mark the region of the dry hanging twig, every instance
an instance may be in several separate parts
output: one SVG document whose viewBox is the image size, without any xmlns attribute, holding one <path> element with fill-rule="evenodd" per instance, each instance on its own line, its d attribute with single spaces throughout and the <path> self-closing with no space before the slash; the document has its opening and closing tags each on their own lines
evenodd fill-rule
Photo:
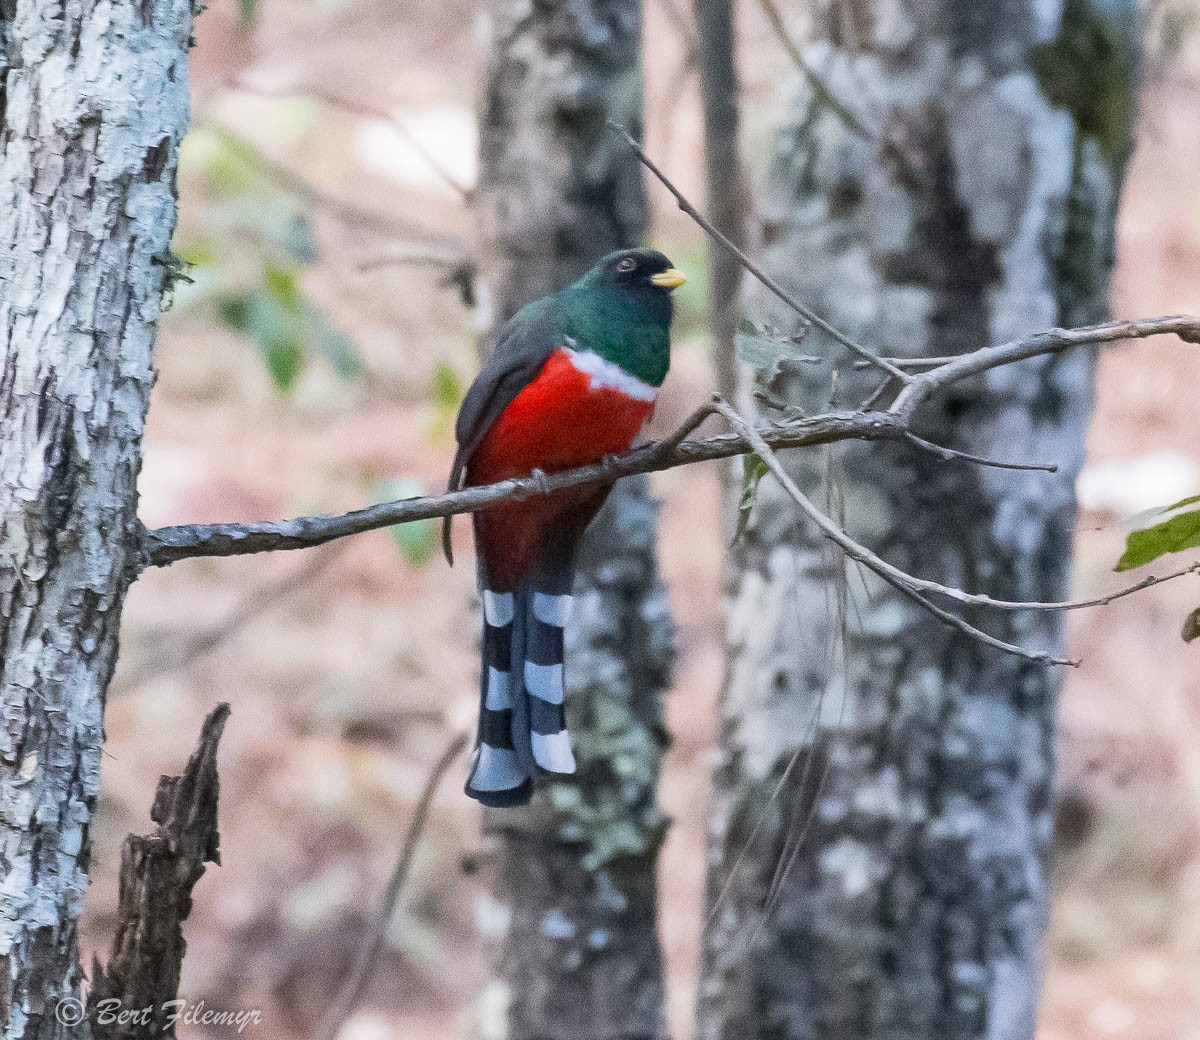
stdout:
<svg viewBox="0 0 1200 1040">
<path fill-rule="evenodd" d="M 361 947 L 347 979 L 315 1034 L 317 1040 L 334 1040 L 357 1005 L 372 975 L 386 936 L 387 930 L 410 871 L 412 861 L 437 789 L 449 769 L 468 743 L 470 735 L 464 731 L 453 737 L 430 771 L 404 838 L 399 856 L 385 891 L 379 912 Z"/>
</svg>

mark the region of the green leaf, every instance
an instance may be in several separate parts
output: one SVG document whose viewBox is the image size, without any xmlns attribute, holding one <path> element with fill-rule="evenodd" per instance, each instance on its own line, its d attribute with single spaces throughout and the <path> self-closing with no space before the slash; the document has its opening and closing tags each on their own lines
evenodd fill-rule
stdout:
<svg viewBox="0 0 1200 1040">
<path fill-rule="evenodd" d="M 742 492 L 738 507 L 738 522 L 731 544 L 735 544 L 744 534 L 748 524 L 762 478 L 768 471 L 765 461 L 756 452 L 743 456 L 743 479 Z"/>
<path fill-rule="evenodd" d="M 1144 565 L 1167 553 L 1179 552 L 1200 545 L 1200 510 L 1194 510 L 1174 516 L 1161 523 L 1148 528 L 1131 532 L 1127 537 L 1125 551 L 1114 569 L 1118 571 L 1130 570 Z"/>
<path fill-rule="evenodd" d="M 753 367 L 763 383 L 769 386 L 788 363 L 821 363 L 822 359 L 799 351 L 798 344 L 803 340 L 803 336 L 785 336 L 767 327 L 760 327 L 744 318 L 739 324 L 735 337 L 735 345 L 739 357 Z"/>
<path fill-rule="evenodd" d="M 286 392 L 294 386 L 302 371 L 306 355 L 304 340 L 305 331 L 302 311 L 288 298 L 284 283 L 277 277 L 273 285 L 268 277 L 267 288 L 253 290 L 241 296 L 224 298 L 217 307 L 222 319 L 233 329 L 251 336 L 256 342 L 272 380 L 279 389 Z"/>
<path fill-rule="evenodd" d="M 249 330 L 248 307 L 248 295 L 238 297 L 228 297 L 220 301 L 218 305 L 218 313 L 225 324 L 236 331 L 245 333 Z"/>
<path fill-rule="evenodd" d="M 1170 505 L 1161 508 L 1157 512 L 1161 514 L 1165 514 L 1195 503 L 1200 502 L 1200 495 L 1192 495 Z"/>
<path fill-rule="evenodd" d="M 264 275 L 264 288 L 281 306 L 290 311 L 297 311 L 300 307 L 302 299 L 298 281 L 298 272 L 296 267 L 286 267 L 267 262 Z"/>
<path fill-rule="evenodd" d="M 305 300 L 300 287 L 298 268 L 269 263 L 265 265 L 263 286 L 241 295 L 226 297 L 217 304 L 221 317 L 231 328 L 250 336 L 256 341 L 272 379 L 279 389 L 286 392 L 296 384 L 308 360 L 314 357 L 323 357 L 341 378 L 349 380 L 361 377 L 365 370 L 362 360 L 351 341 L 342 333 L 332 327 L 323 313 Z"/>
<path fill-rule="evenodd" d="M 177 242 L 172 245 L 172 252 L 184 263 L 193 267 L 214 265 L 217 261 L 217 249 L 214 243 L 206 239 L 195 239 L 185 243 Z"/>
<path fill-rule="evenodd" d="M 449 365 L 444 362 L 438 362 L 435 366 L 433 373 L 433 387 L 434 401 L 439 411 L 447 411 L 456 410 L 462 398 L 461 383 L 456 371 Z"/>
<path fill-rule="evenodd" d="M 412 568 L 419 568 L 428 564 L 435 557 L 438 547 L 437 524 L 431 520 L 421 520 L 397 525 L 388 528 L 405 562 Z M 408 479 L 380 482 L 376 489 L 376 502 L 385 502 L 422 496 L 426 491 L 419 481 Z"/>
<path fill-rule="evenodd" d="M 260 340 L 259 346 L 267 369 L 277 388 L 284 392 L 290 391 L 298 380 L 303 370 L 305 358 L 303 350 L 295 341 L 280 339 Z"/>
</svg>

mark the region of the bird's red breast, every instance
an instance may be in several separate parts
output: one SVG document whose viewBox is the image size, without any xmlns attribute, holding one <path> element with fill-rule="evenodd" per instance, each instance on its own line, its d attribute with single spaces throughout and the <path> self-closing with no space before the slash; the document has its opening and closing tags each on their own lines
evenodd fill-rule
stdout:
<svg viewBox="0 0 1200 1040">
<path fill-rule="evenodd" d="M 654 388 L 631 378 L 593 356 L 562 348 L 553 353 L 535 378 L 515 398 L 493 424 L 469 461 L 466 484 L 481 485 L 528 474 L 535 468 L 548 474 L 595 462 L 628 450 L 654 409 Z M 573 507 L 597 497 L 595 485 L 492 507 L 478 515 L 479 544 L 496 592 L 515 588 L 534 564 L 546 528 Z"/>
</svg>

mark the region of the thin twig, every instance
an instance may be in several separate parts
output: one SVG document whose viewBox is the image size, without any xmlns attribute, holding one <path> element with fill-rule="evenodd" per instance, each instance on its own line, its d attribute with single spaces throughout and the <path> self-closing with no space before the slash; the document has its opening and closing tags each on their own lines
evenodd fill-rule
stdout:
<svg viewBox="0 0 1200 1040">
<path fill-rule="evenodd" d="M 935 368 L 958 359 L 962 355 L 953 355 L 951 356 L 912 358 L 898 357 L 886 357 L 885 359 L 897 367 L 903 369 L 923 369 Z M 870 362 L 860 360 L 853 363 L 853 367 L 858 370 L 874 367 Z"/>
<path fill-rule="evenodd" d="M 406 238 L 424 238 L 426 248 L 433 250 L 455 250 L 462 256 L 466 257 L 466 251 L 460 242 L 450 236 L 414 222 L 404 220 L 391 213 L 367 209 L 331 193 L 309 181 L 281 162 L 271 157 L 228 127 L 218 125 L 211 128 L 225 147 L 247 166 L 275 183 L 284 191 L 352 226 L 372 228 L 385 228 Z"/>
<path fill-rule="evenodd" d="M 937 456 L 944 461 L 962 460 L 987 467 L 1020 471 L 1040 471 L 1050 473 L 1057 473 L 1059 468 L 1056 463 L 1020 463 L 1001 461 L 964 452 L 936 444 L 909 432 L 905 439 L 924 450 Z"/>
<path fill-rule="evenodd" d="M 894 385 L 895 381 L 889 376 L 885 376 L 876 389 L 864 400 L 860 406 L 860 410 L 867 411 L 874 409 L 879 402 Z M 870 367 L 863 362 L 864 367 Z"/>
<path fill-rule="evenodd" d="M 867 126 L 845 103 L 840 100 L 823 78 L 804 57 L 799 47 L 792 38 L 780 13 L 772 0 L 758 0 L 759 5 L 784 49 L 803 74 L 819 98 L 853 131 L 865 140 L 877 144 L 881 135 Z"/>
<path fill-rule="evenodd" d="M 364 939 L 349 975 L 338 996 L 323 1019 L 316 1033 L 317 1040 L 334 1040 L 352 1014 L 372 976 L 391 921 L 408 876 L 436 792 L 442 780 L 468 743 L 471 735 L 461 731 L 453 737 L 431 769 L 406 832 L 397 861 L 385 890 L 381 905 L 373 926 Z"/>
<path fill-rule="evenodd" d="M 665 456 L 671 455 L 707 418 L 716 413 L 714 405 L 711 401 L 698 407 L 689 415 L 675 432 L 657 444 L 657 450 Z"/>
<path fill-rule="evenodd" d="M 239 91 L 273 99 L 310 98 L 326 106 L 360 117 L 378 119 L 390 123 L 428 166 L 431 171 L 466 202 L 472 199 L 472 190 L 455 177 L 394 112 L 334 93 L 318 85 L 308 83 L 291 85 L 284 88 L 273 88 L 252 83 L 239 76 L 230 81 L 232 86 Z"/>
<path fill-rule="evenodd" d="M 889 362 L 879 357 L 841 332 L 810 308 L 799 302 L 759 267 L 725 235 L 706 219 L 666 176 L 625 128 L 610 120 L 608 127 L 624 139 L 642 163 L 666 188 L 675 199 L 680 209 L 694 221 L 712 238 L 735 256 L 745 269 L 777 297 L 808 321 L 867 362 L 887 372 L 902 383 L 910 382 L 912 377 Z"/>
<path fill-rule="evenodd" d="M 310 584 L 326 571 L 349 543 L 341 543 L 316 554 L 303 565 L 295 567 L 283 576 L 252 591 L 223 618 L 211 627 L 192 636 L 175 648 L 160 649 L 139 669 L 135 669 L 131 675 L 122 676 L 110 696 L 134 690 L 160 675 L 181 670 L 218 648 L 222 643 L 242 631 L 247 623 L 267 612 L 289 596 Z"/>
<path fill-rule="evenodd" d="M 955 592 L 937 584 L 916 579 L 888 563 L 853 539 L 813 503 L 793 481 L 761 434 L 724 401 L 713 404 L 736 431 L 746 438 L 792 499 L 827 538 L 839 546 L 846 555 L 864 565 L 882 579 L 949 626 L 991 647 L 1031 661 L 1061 665 L 1078 665 L 1077 661 L 1055 657 L 1047 652 L 1030 650 L 1002 640 L 971 625 L 963 619 L 942 609 L 921 594 L 929 585 L 939 592 Z"/>
<path fill-rule="evenodd" d="M 357 266 L 360 271 L 368 271 L 387 266 L 430 266 L 448 268 L 452 273 L 464 269 L 473 276 L 472 263 L 459 249 L 452 247 L 444 247 L 421 242 L 411 243 L 398 243 L 375 255 L 359 261 Z"/>
</svg>

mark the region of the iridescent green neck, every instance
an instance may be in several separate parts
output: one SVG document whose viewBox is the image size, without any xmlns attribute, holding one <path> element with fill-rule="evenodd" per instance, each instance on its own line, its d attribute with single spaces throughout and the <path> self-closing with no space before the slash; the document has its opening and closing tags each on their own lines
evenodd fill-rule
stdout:
<svg viewBox="0 0 1200 1040">
<path fill-rule="evenodd" d="M 670 359 L 669 329 L 671 318 L 671 303 L 666 294 L 655 291 L 644 296 L 623 291 L 608 291 L 590 284 L 585 276 L 558 296 L 563 309 L 563 330 L 577 342 L 576 349 L 594 352 L 638 379 L 653 386 L 660 386 L 668 371 Z"/>
</svg>

